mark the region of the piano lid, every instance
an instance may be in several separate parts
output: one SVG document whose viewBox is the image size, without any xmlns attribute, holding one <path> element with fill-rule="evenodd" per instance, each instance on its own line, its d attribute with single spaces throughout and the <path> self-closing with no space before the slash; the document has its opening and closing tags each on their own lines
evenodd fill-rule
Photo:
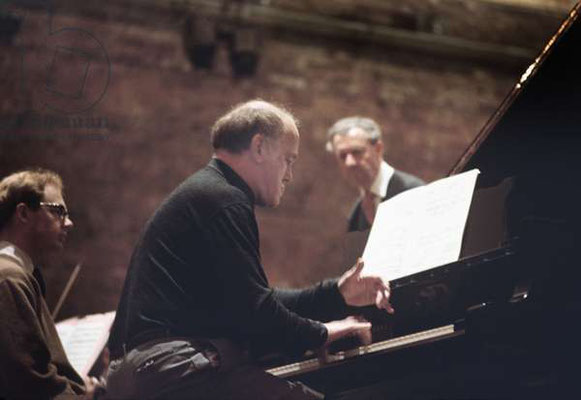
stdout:
<svg viewBox="0 0 581 400">
<path fill-rule="evenodd" d="M 523 74 L 512 90 L 453 168 L 450 174 L 454 174 L 474 168 L 480 168 L 488 186 L 498 183 L 505 177 L 531 173 L 549 176 L 548 173 L 566 172 L 572 167 L 579 173 L 579 168 L 573 157 L 579 155 L 581 147 L 581 65 L 581 23 L 580 19 L 581 3 L 577 3 L 557 32 L 550 39 L 540 54 Z"/>
<path fill-rule="evenodd" d="M 451 171 L 452 175 L 474 168 L 480 169 L 478 188 L 496 186 L 509 177 L 514 183 L 514 188 L 508 199 L 506 214 L 511 235 L 520 235 L 528 220 L 543 221 L 550 224 L 561 224 L 571 231 L 578 231 L 581 226 L 581 186 L 578 182 L 581 175 L 581 64 L 581 3 L 577 3 L 556 33 L 549 41 L 541 53 L 524 73 L 513 89 Z"/>
</svg>

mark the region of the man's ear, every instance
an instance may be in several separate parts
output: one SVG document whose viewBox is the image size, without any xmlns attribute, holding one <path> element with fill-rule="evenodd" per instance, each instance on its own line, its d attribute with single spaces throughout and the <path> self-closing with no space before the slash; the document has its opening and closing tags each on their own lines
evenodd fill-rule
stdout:
<svg viewBox="0 0 581 400">
<path fill-rule="evenodd" d="M 380 157 L 383 158 L 384 149 L 384 145 L 382 141 L 383 140 L 378 140 L 375 144 L 374 146 L 375 150 Z"/>
<path fill-rule="evenodd" d="M 15 220 L 22 224 L 28 223 L 31 220 L 32 216 L 32 210 L 24 203 L 18 203 L 15 209 L 15 211 L 13 217 Z"/>
<path fill-rule="evenodd" d="M 264 157 L 266 142 L 264 135 L 260 133 L 256 133 L 252 138 L 250 144 L 250 150 L 252 157 L 256 162 L 261 163 L 264 159 Z"/>
</svg>

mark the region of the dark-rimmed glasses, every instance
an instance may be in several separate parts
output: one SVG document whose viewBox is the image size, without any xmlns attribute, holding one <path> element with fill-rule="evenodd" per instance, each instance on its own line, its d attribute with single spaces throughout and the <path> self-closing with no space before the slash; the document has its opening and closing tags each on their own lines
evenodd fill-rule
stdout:
<svg viewBox="0 0 581 400">
<path fill-rule="evenodd" d="M 40 206 L 46 207 L 49 211 L 55 215 L 63 221 L 67 219 L 66 218 L 70 216 L 70 215 L 66 207 L 62 204 L 57 203 L 39 202 Z"/>
</svg>

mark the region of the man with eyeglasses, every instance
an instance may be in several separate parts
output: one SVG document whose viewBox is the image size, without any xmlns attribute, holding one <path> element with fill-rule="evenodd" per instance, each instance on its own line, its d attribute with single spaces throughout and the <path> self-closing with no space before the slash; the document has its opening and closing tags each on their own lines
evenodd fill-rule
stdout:
<svg viewBox="0 0 581 400">
<path fill-rule="evenodd" d="M 71 366 L 65 354 L 44 298 L 45 288 L 39 266 L 50 264 L 54 256 L 63 249 L 69 231 L 73 225 L 64 202 L 62 179 L 52 171 L 38 169 L 21 171 L 10 175 L 0 181 L 0 398 L 60 399 L 78 395 L 84 398 L 92 398 L 95 386 L 94 380 L 83 380 Z"/>
</svg>

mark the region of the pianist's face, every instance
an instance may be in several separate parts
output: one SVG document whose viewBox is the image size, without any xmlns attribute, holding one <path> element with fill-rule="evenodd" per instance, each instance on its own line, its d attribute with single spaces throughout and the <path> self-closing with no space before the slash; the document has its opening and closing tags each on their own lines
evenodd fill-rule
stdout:
<svg viewBox="0 0 581 400">
<path fill-rule="evenodd" d="M 293 177 L 293 166 L 298 157 L 299 145 L 299 134 L 296 125 L 293 121 L 287 120 L 285 126 L 285 131 L 277 139 L 261 138 L 260 167 L 260 171 L 253 179 L 253 187 L 256 198 L 256 203 L 261 206 L 274 207 L 279 205 L 287 184 L 290 183 Z"/>
<path fill-rule="evenodd" d="M 383 145 L 380 140 L 374 143 L 371 143 L 366 132 L 359 128 L 353 128 L 345 135 L 335 135 L 333 138 L 333 151 L 340 170 L 345 179 L 353 186 L 357 188 L 368 189 L 370 188 L 378 173 L 381 163 L 383 155 Z"/>
</svg>

